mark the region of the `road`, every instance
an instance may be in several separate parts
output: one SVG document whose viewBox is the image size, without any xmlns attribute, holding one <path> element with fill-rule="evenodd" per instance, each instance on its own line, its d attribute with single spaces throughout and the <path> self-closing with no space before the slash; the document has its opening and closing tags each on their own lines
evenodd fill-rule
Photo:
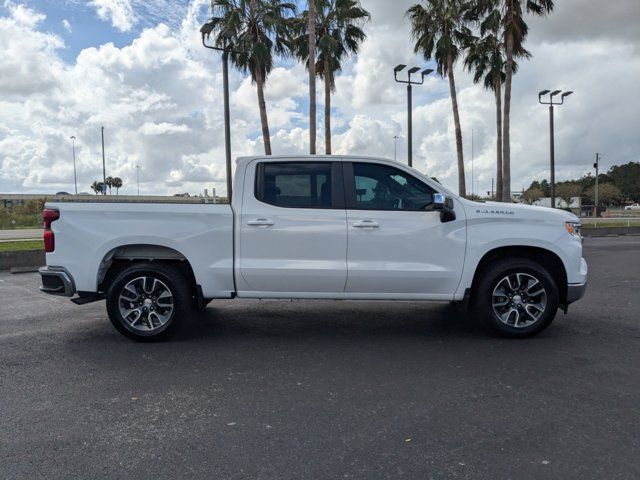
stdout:
<svg viewBox="0 0 640 480">
<path fill-rule="evenodd" d="M 22 240 L 29 239 L 42 239 L 43 232 L 41 228 L 38 229 L 26 229 L 4 230 L 0 230 L 0 241 Z"/>
<path fill-rule="evenodd" d="M 485 335 L 471 319 L 462 318 L 449 305 L 422 303 L 239 301 L 217 301 L 203 314 L 194 317 L 173 343 L 137 344 L 117 334 L 106 319 L 103 302 L 78 307 L 66 300 L 37 293 L 37 276 L 0 274 L 0 478 L 50 478 L 365 479 L 629 479 L 640 478 L 640 237 L 586 238 L 585 255 L 591 267 L 588 295 L 536 339 L 506 340 Z"/>
</svg>

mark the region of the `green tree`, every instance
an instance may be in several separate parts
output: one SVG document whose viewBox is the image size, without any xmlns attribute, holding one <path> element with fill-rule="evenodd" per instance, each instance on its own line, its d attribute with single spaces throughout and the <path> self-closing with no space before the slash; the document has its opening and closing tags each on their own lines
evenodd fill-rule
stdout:
<svg viewBox="0 0 640 480">
<path fill-rule="evenodd" d="M 531 204 L 545 196 L 543 190 L 537 187 L 531 187 L 524 191 L 522 195 L 522 199 L 529 204 Z"/>
<path fill-rule="evenodd" d="M 611 183 L 603 183 L 598 185 L 598 203 L 604 205 L 615 205 L 620 203 L 624 200 L 624 196 L 618 187 Z M 586 190 L 585 194 L 595 205 L 595 185 Z"/>
<path fill-rule="evenodd" d="M 466 196 L 462 135 L 458 107 L 454 70 L 454 65 L 458 59 L 467 38 L 472 34 L 467 25 L 471 4 L 464 0 L 422 0 L 422 2 L 414 5 L 407 10 L 407 15 L 411 22 L 412 35 L 415 41 L 414 49 L 416 53 L 421 53 L 426 60 L 432 60 L 436 62 L 438 75 L 448 78 L 454 120 L 458 170 L 459 195 Z"/>
<path fill-rule="evenodd" d="M 272 151 L 264 91 L 266 80 L 273 67 L 274 53 L 285 57 L 290 53 L 287 37 L 290 27 L 291 17 L 295 12 L 296 8 L 295 4 L 277 0 L 212 0 L 211 4 L 213 17 L 200 30 L 206 36 L 216 33 L 216 46 L 231 49 L 230 58 L 233 65 L 240 70 L 251 75 L 252 82 L 256 84 L 265 155 L 271 155 Z"/>
<path fill-rule="evenodd" d="M 342 70 L 342 62 L 350 55 L 358 53 L 361 44 L 367 36 L 361 27 L 370 17 L 369 13 L 361 7 L 358 0 L 315 0 L 316 36 L 318 40 L 315 59 L 315 70 L 318 76 L 323 79 L 325 102 L 324 110 L 325 142 L 325 154 L 332 154 L 331 141 L 331 93 L 335 91 L 335 73 Z M 309 24 L 307 20 L 308 12 L 301 13 L 301 20 L 298 24 L 296 39 L 294 41 L 296 55 L 309 67 L 309 48 L 306 39 Z"/>
<path fill-rule="evenodd" d="M 119 177 L 113 177 L 111 181 L 111 186 L 116 189 L 116 195 L 118 195 L 119 187 L 120 189 L 123 185 L 123 182 L 121 178 Z"/>
<path fill-rule="evenodd" d="M 113 186 L 113 182 L 114 178 L 112 176 L 108 176 L 107 178 L 106 176 L 105 182 L 109 190 L 109 195 L 111 195 L 111 190 Z"/>
<path fill-rule="evenodd" d="M 577 182 L 573 181 L 569 181 L 567 182 L 563 182 L 556 185 L 556 196 L 564 200 L 568 208 L 570 205 L 572 198 L 580 196 L 582 192 L 582 188 Z"/>
<path fill-rule="evenodd" d="M 498 8 L 475 11 L 471 14 L 479 24 L 479 36 L 471 35 L 466 42 L 466 50 L 465 67 L 473 74 L 475 83 L 482 82 L 485 88 L 493 91 L 496 107 L 496 200 L 503 201 L 503 175 L 502 100 L 502 85 L 505 79 L 505 55 L 503 34 L 504 34 L 502 13 Z M 521 48 L 515 53 L 520 57 L 530 57 L 529 52 Z M 517 69 L 517 65 L 514 61 L 513 67 L 514 73 Z"/>
<path fill-rule="evenodd" d="M 99 181 L 94 181 L 91 185 L 91 189 L 93 190 L 96 195 L 100 193 L 104 193 L 103 191 L 103 187 L 104 183 Z"/>
<path fill-rule="evenodd" d="M 617 165 L 610 168 L 607 175 L 611 182 L 619 188 L 626 199 L 636 202 L 640 202 L 640 163 L 636 162 L 630 162 L 623 165 Z"/>
</svg>

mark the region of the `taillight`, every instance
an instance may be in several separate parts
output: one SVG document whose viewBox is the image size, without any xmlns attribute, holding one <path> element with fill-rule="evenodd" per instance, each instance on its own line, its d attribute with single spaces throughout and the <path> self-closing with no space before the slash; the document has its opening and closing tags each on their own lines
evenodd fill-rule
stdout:
<svg viewBox="0 0 640 480">
<path fill-rule="evenodd" d="M 50 209 L 45 209 L 42 214 L 43 218 L 44 228 L 44 244 L 45 252 L 49 253 L 54 251 L 55 247 L 54 233 L 51 229 L 51 223 L 56 220 L 60 218 L 60 214 L 58 210 Z"/>
</svg>

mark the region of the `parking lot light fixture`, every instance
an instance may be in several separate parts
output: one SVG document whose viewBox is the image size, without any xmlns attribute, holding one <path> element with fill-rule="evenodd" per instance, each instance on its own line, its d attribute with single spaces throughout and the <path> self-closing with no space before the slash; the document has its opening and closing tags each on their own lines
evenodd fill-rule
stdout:
<svg viewBox="0 0 640 480">
<path fill-rule="evenodd" d="M 421 71 L 420 81 L 411 80 L 411 75 L 420 71 L 420 67 L 411 67 L 407 72 L 407 80 L 401 80 L 397 78 L 398 73 L 405 69 L 407 65 L 399 64 L 393 69 L 394 73 L 394 80 L 399 83 L 403 83 L 407 85 L 407 146 L 408 165 L 412 168 L 412 85 L 420 85 L 424 83 L 425 76 L 432 72 L 432 69 L 425 69 Z"/>
<path fill-rule="evenodd" d="M 206 44 L 205 40 L 209 38 L 215 26 L 211 21 L 203 25 L 200 30 L 202 37 L 202 43 L 204 47 L 222 52 L 223 93 L 224 113 L 224 127 L 225 149 L 226 179 L 227 192 L 228 202 L 231 203 L 232 195 L 232 175 L 231 171 L 232 167 L 231 156 L 230 127 L 229 85 L 228 74 L 228 60 L 231 49 Z M 225 37 L 225 46 L 227 43 L 227 37 Z"/>
<path fill-rule="evenodd" d="M 574 91 L 567 91 L 561 94 L 560 101 L 554 101 L 554 97 L 561 93 L 563 90 L 556 90 L 552 91 L 548 90 L 539 91 L 538 97 L 539 103 L 549 106 L 549 118 L 550 140 L 550 176 L 551 198 L 551 208 L 555 208 L 555 164 L 554 141 L 554 106 L 561 105 L 564 103 L 565 98 L 572 94 Z M 543 101 L 542 97 L 546 96 L 549 93 L 549 97 L 548 101 Z"/>
</svg>

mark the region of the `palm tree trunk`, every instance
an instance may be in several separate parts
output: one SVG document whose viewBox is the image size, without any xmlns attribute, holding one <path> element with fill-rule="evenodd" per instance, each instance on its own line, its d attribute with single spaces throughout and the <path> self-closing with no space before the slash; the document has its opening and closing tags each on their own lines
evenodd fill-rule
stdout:
<svg viewBox="0 0 640 480">
<path fill-rule="evenodd" d="M 505 77 L 505 92 L 504 105 L 503 128 L 503 188 L 502 197 L 504 202 L 511 202 L 510 177 L 510 116 L 511 88 L 513 72 L 513 33 L 508 29 L 506 37 L 506 54 Z"/>
<path fill-rule="evenodd" d="M 257 67 L 256 72 L 256 82 L 260 116 L 265 155 L 271 155 L 272 153 L 271 149 L 270 136 L 264 93 L 264 81 L 261 69 Z"/>
<path fill-rule="evenodd" d="M 325 55 L 324 62 L 324 70 L 325 110 L 324 114 L 325 120 L 325 152 L 327 155 L 331 155 L 331 91 L 332 75 L 329 69 L 329 61 L 328 56 Z"/>
<path fill-rule="evenodd" d="M 315 0 L 308 0 L 308 21 L 309 65 L 309 94 L 310 98 L 309 111 L 310 154 L 316 155 L 316 82 L 315 59 L 316 36 L 315 13 Z"/>
<path fill-rule="evenodd" d="M 447 64 L 450 92 L 454 119 L 457 155 L 458 169 L 459 195 L 464 196 L 466 195 L 465 177 L 464 168 L 463 150 L 461 129 L 458 109 L 456 89 L 453 68 L 453 61 L 450 55 L 447 60 Z"/>
<path fill-rule="evenodd" d="M 502 202 L 503 182 L 503 165 L 502 142 L 502 124 L 501 85 L 501 78 L 498 77 L 495 82 L 494 90 L 496 105 L 496 130 L 497 134 L 496 147 L 497 156 L 496 183 L 496 192 L 495 199 Z"/>
</svg>

